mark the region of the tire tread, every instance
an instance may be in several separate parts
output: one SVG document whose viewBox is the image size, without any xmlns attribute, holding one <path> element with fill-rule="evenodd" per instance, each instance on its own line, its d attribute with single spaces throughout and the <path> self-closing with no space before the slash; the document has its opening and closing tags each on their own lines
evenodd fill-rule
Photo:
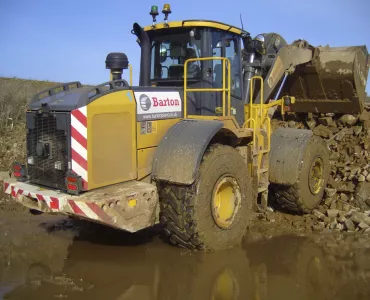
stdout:
<svg viewBox="0 0 370 300">
<path fill-rule="evenodd" d="M 195 202 L 196 195 L 195 188 L 195 184 L 187 186 L 169 183 L 165 183 L 165 186 L 159 190 L 160 196 L 160 221 L 165 228 L 165 232 L 172 244 L 192 250 L 200 251 L 207 248 L 204 241 L 204 233 L 201 232 L 196 221 Z M 230 148 L 234 151 L 235 149 L 229 146 L 217 144 L 212 144 L 206 151 L 203 157 L 201 164 L 207 164 L 207 161 L 214 151 L 218 151 L 221 148 Z"/>
</svg>

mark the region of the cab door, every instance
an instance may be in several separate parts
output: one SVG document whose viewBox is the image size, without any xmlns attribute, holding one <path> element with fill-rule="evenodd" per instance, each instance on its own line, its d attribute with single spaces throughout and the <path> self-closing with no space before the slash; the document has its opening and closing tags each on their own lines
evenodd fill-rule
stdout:
<svg viewBox="0 0 370 300">
<path fill-rule="evenodd" d="M 241 40 L 238 35 L 222 31 L 214 31 L 212 34 L 212 53 L 213 57 L 224 57 L 229 59 L 231 65 L 226 67 L 226 87 L 227 85 L 227 76 L 228 72 L 231 72 L 231 113 L 236 119 L 241 126 L 244 121 L 244 105 L 242 99 L 243 90 L 242 85 L 241 51 Z M 223 88 L 223 68 L 222 61 L 218 60 L 213 60 L 213 88 Z M 216 96 L 216 106 L 221 107 L 222 105 L 222 92 L 215 92 Z"/>
</svg>

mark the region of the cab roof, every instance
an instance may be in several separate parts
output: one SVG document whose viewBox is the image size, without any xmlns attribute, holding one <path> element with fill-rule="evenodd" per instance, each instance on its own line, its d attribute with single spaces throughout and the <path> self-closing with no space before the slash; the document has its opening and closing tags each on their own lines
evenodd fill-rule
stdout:
<svg viewBox="0 0 370 300">
<path fill-rule="evenodd" d="M 165 29 L 169 28 L 190 27 L 208 27 L 227 31 L 240 35 L 244 34 L 248 34 L 248 32 L 240 28 L 227 24 L 215 21 L 209 20 L 184 20 L 182 21 L 176 21 L 168 22 L 168 25 L 164 24 L 166 23 L 161 23 L 155 24 L 155 28 L 151 25 L 144 27 L 145 32 L 146 31 L 151 31 Z"/>
</svg>

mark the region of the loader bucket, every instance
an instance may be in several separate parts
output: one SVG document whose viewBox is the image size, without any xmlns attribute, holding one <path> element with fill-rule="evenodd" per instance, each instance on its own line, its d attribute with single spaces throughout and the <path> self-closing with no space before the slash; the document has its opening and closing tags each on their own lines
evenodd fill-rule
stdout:
<svg viewBox="0 0 370 300">
<path fill-rule="evenodd" d="M 292 111 L 299 112 L 328 113 L 350 113 L 354 114 L 362 112 L 364 106 L 366 95 L 365 91 L 370 63 L 369 55 L 366 46 L 355 46 L 351 47 L 313 47 L 313 58 L 309 63 L 297 66 L 295 72 L 289 76 L 281 95 L 288 94 L 296 97 L 296 102 L 292 107 Z"/>
</svg>

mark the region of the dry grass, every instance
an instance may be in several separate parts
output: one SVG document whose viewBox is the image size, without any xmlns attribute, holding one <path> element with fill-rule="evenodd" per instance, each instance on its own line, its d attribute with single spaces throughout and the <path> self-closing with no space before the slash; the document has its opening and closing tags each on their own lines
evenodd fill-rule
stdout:
<svg viewBox="0 0 370 300">
<path fill-rule="evenodd" d="M 14 78 L 0 78 L 0 132 L 6 131 L 13 125 L 19 124 L 25 117 L 25 107 L 26 103 L 33 95 L 42 90 L 48 87 L 52 86 L 56 84 L 55 82 L 42 81 L 26 80 Z"/>
<path fill-rule="evenodd" d="M 26 135 L 24 119 L 25 121 L 25 107 L 28 100 L 36 93 L 46 88 L 57 84 L 53 82 L 43 81 L 26 80 L 14 78 L 0 78 L 0 170 L 9 170 L 13 161 L 15 160 L 24 161 L 25 157 L 25 133 Z"/>
<path fill-rule="evenodd" d="M 26 158 L 26 130 L 24 124 L 17 124 L 10 130 L 8 130 L 6 134 L 0 134 L 0 171 L 5 170 L 11 170 L 12 164 L 14 161 L 18 161 L 24 163 Z"/>
</svg>

